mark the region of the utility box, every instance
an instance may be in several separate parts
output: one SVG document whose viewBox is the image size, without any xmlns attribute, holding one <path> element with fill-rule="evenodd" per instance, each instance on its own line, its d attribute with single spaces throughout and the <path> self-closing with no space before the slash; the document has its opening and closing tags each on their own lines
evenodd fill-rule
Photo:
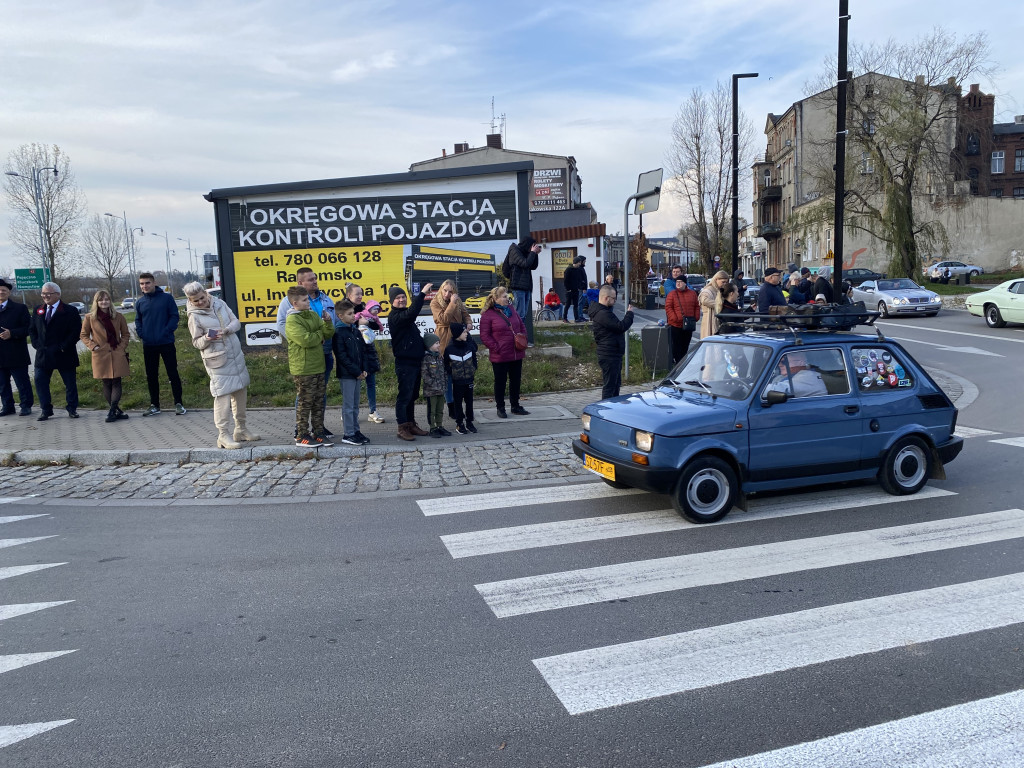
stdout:
<svg viewBox="0 0 1024 768">
<path fill-rule="evenodd" d="M 668 326 L 651 326 L 641 329 L 641 341 L 642 357 L 645 365 L 658 373 L 667 373 L 672 367 L 670 332 Z"/>
</svg>

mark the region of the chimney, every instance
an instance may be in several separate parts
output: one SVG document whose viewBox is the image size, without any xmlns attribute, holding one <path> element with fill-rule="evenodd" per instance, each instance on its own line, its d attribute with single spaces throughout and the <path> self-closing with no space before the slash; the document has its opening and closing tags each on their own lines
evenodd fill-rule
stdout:
<svg viewBox="0 0 1024 768">
<path fill-rule="evenodd" d="M 1024 115 L 1019 115 L 1014 117 L 1014 122 L 1017 125 L 1024 125 Z"/>
<path fill-rule="evenodd" d="M 502 137 L 500 133 L 494 134 L 488 134 L 486 137 L 486 147 L 493 148 L 502 149 Z"/>
<path fill-rule="evenodd" d="M 447 156 L 446 148 L 442 148 L 442 158 L 448 157 Z"/>
<path fill-rule="evenodd" d="M 469 146 L 468 142 L 454 144 L 454 153 L 458 154 L 466 152 L 469 150 Z"/>
<path fill-rule="evenodd" d="M 970 87 L 970 93 L 974 94 L 975 93 L 980 93 L 980 84 L 971 84 Z"/>
</svg>

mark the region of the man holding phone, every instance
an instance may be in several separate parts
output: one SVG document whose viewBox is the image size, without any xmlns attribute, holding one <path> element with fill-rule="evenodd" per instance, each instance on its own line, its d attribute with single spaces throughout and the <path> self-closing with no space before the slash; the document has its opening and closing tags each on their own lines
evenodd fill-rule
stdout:
<svg viewBox="0 0 1024 768">
<path fill-rule="evenodd" d="M 30 313 L 26 306 L 10 299 L 13 286 L 5 280 L 0 279 L 0 416 L 15 415 L 15 409 L 11 379 L 13 378 L 19 394 L 20 408 L 19 415 L 25 416 L 30 415 L 34 401 L 28 369 L 30 362 L 27 340 L 30 332 Z"/>
</svg>

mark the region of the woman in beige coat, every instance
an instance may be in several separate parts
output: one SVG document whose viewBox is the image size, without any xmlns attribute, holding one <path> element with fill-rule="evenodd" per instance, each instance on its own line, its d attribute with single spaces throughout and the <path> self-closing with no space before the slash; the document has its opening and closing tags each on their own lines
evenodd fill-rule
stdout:
<svg viewBox="0 0 1024 768">
<path fill-rule="evenodd" d="M 187 309 L 188 325 L 193 345 L 200 350 L 204 365 L 210 378 L 210 390 L 214 400 L 214 421 L 218 431 L 217 447 L 228 449 L 241 448 L 240 441 L 254 441 L 260 439 L 259 435 L 249 432 L 246 427 L 247 389 L 250 379 L 240 342 L 236 334 L 241 328 L 240 322 L 224 301 L 209 295 L 200 283 L 192 282 L 183 287 L 188 300 Z M 234 431 L 231 430 L 232 413 L 234 417 Z"/>
<path fill-rule="evenodd" d="M 102 381 L 104 398 L 109 406 L 106 423 L 130 418 L 119 407 L 122 391 L 122 378 L 129 375 L 129 366 L 127 348 L 130 338 L 128 325 L 124 317 L 114 309 L 110 293 L 100 290 L 94 296 L 91 309 L 83 321 L 80 340 L 87 349 L 91 351 L 93 377 Z"/>
<path fill-rule="evenodd" d="M 702 311 L 701 322 L 701 339 L 706 338 L 717 333 L 719 326 L 717 315 L 722 305 L 722 295 L 721 290 L 729 281 L 729 274 L 725 271 L 720 269 L 700 291 L 698 299 Z"/>
<path fill-rule="evenodd" d="M 440 349 L 442 357 L 445 349 L 451 340 L 450 323 L 455 322 L 465 325 L 467 329 L 472 330 L 472 322 L 469 314 L 458 295 L 455 282 L 448 278 L 442 284 L 430 303 L 430 307 L 435 323 L 435 333 L 440 341 Z"/>
</svg>

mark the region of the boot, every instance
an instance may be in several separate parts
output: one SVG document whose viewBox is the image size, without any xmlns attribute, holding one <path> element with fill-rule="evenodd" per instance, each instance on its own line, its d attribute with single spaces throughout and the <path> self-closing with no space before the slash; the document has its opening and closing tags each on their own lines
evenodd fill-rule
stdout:
<svg viewBox="0 0 1024 768">
<path fill-rule="evenodd" d="M 230 395 L 223 395 L 214 397 L 214 405 L 213 412 L 215 425 L 218 431 L 217 447 L 228 449 L 236 449 L 242 447 L 239 443 L 232 440 L 230 430 L 229 432 L 231 417 L 231 399 Z"/>
<path fill-rule="evenodd" d="M 243 447 L 238 443 L 231 439 L 227 432 L 220 432 L 217 441 L 217 447 L 225 449 L 237 449 Z"/>
<path fill-rule="evenodd" d="M 418 436 L 425 436 L 429 434 L 429 432 L 423 429 L 417 424 L 413 421 L 408 423 L 409 432 L 413 435 Z"/>
<path fill-rule="evenodd" d="M 119 405 L 114 405 L 115 416 L 117 420 L 125 420 L 129 419 L 129 415 L 124 412 L 124 411 L 120 409 Z"/>
<path fill-rule="evenodd" d="M 117 410 L 116 406 L 111 406 L 105 419 L 105 423 L 111 423 L 117 421 Z"/>
<path fill-rule="evenodd" d="M 403 423 L 398 426 L 397 435 L 400 439 L 408 441 L 414 441 L 415 437 L 409 430 L 410 423 Z"/>
<path fill-rule="evenodd" d="M 260 439 L 260 435 L 249 432 L 246 427 L 246 419 L 247 415 L 246 404 L 246 390 L 243 389 L 238 392 L 231 393 L 233 411 L 235 426 L 233 433 L 234 441 L 255 441 Z"/>
</svg>

